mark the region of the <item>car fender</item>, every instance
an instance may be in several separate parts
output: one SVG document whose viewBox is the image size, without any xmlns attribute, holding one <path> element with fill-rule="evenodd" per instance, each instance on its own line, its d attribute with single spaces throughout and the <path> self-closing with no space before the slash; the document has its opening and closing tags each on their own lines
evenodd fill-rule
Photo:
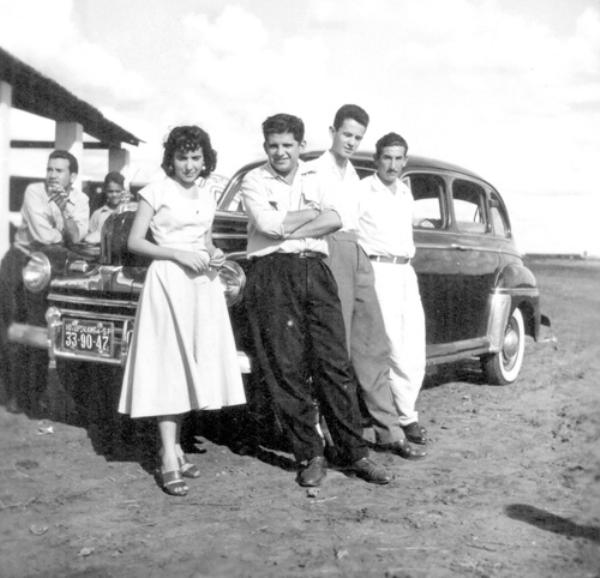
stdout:
<svg viewBox="0 0 600 578">
<path fill-rule="evenodd" d="M 500 270 L 497 275 L 494 289 L 490 297 L 490 304 L 488 322 L 488 336 L 492 345 L 492 351 L 499 351 L 504 337 L 504 329 L 510 315 L 516 307 L 520 308 L 524 318 L 526 333 L 537 340 L 539 333 L 540 320 L 539 303 L 539 290 L 534 274 L 525 266 L 518 264 L 509 264 Z"/>
</svg>

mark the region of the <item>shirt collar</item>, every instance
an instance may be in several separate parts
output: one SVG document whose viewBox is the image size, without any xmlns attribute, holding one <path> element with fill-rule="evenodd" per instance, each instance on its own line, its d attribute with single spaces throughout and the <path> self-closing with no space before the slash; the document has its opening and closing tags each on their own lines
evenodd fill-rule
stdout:
<svg viewBox="0 0 600 578">
<path fill-rule="evenodd" d="M 373 188 L 379 191 L 386 192 L 393 195 L 402 195 L 405 191 L 405 185 L 400 179 L 396 178 L 396 192 L 393 191 L 382 181 L 377 173 L 373 173 Z"/>
<path fill-rule="evenodd" d="M 101 206 L 100 209 L 103 212 L 108 212 L 106 211 L 112 212 L 115 210 L 116 210 L 116 208 L 114 209 L 110 208 L 109 206 L 105 204 L 106 205 Z"/>
<path fill-rule="evenodd" d="M 323 156 L 325 161 L 331 170 L 335 171 L 337 173 L 341 174 L 346 173 L 348 160 L 346 164 L 342 170 L 338 165 L 334 154 L 331 150 L 327 150 Z"/>
<path fill-rule="evenodd" d="M 260 168 L 267 173 L 268 177 L 285 183 L 290 184 L 287 179 L 275 171 L 268 161 Z M 294 175 L 292 182 L 299 176 L 301 176 L 312 173 L 315 171 L 306 165 L 308 164 L 301 160 L 299 160 L 297 169 Z"/>
</svg>

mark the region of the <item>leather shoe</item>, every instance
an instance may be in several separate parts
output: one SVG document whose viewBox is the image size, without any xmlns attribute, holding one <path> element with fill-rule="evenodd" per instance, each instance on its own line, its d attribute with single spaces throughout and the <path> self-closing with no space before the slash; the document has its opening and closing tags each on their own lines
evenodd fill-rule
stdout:
<svg viewBox="0 0 600 578">
<path fill-rule="evenodd" d="M 243 456 L 254 456 L 258 455 L 259 449 L 259 444 L 255 440 L 251 439 L 240 440 L 233 442 L 231 447 L 232 451 L 238 455 Z"/>
<path fill-rule="evenodd" d="M 423 458 L 428 454 L 425 450 L 413 447 L 409 444 L 407 440 L 401 440 L 383 445 L 379 446 L 383 451 L 388 451 L 408 460 L 415 460 Z"/>
<path fill-rule="evenodd" d="M 389 483 L 394 479 L 394 475 L 389 472 L 383 467 L 378 465 L 368 458 L 364 457 L 352 463 L 349 469 L 352 474 L 370 483 L 385 485 Z"/>
<path fill-rule="evenodd" d="M 402 426 L 404 432 L 406 437 L 410 442 L 415 443 L 421 445 L 425 445 L 427 442 L 426 431 L 424 427 L 420 426 L 418 422 L 412 422 L 406 426 Z"/>
<path fill-rule="evenodd" d="M 298 473 L 298 482 L 300 486 L 307 487 L 315 487 L 320 485 L 326 475 L 326 459 L 322 456 L 316 456 L 309 460 L 306 466 Z"/>
</svg>

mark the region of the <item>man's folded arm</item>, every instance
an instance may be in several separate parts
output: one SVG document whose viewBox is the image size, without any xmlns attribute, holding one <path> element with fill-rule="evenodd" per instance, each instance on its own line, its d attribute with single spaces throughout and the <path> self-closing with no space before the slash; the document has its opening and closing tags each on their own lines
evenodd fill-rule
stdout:
<svg viewBox="0 0 600 578">
<path fill-rule="evenodd" d="M 27 224 L 31 236 L 34 240 L 43 244 L 50 244 L 61 243 L 63 240 L 62 234 L 48 222 L 43 201 L 35 191 L 29 189 L 26 192 L 22 208 L 22 215 Z"/>
<path fill-rule="evenodd" d="M 305 209 L 294 211 L 283 212 L 268 199 L 263 187 L 250 176 L 247 176 L 242 183 L 241 194 L 245 208 L 251 223 L 265 236 L 278 239 L 286 237 L 291 232 L 315 218 L 320 213 L 315 209 Z"/>
<path fill-rule="evenodd" d="M 310 237 L 314 238 L 318 238 L 336 231 L 341 228 L 342 222 L 338 213 L 338 212 L 332 209 L 328 209 L 318 214 L 315 218 L 294 230 L 294 231 L 287 235 L 287 238 L 294 239 Z"/>
</svg>

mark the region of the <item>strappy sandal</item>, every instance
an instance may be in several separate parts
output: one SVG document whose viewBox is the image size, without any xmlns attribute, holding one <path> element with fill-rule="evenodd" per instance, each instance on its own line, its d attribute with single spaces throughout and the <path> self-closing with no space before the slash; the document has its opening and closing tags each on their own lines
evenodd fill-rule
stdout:
<svg viewBox="0 0 600 578">
<path fill-rule="evenodd" d="M 157 476 L 161 487 L 164 492 L 170 495 L 177 496 L 186 496 L 189 490 L 188 486 L 183 479 L 181 471 L 177 470 L 167 471 L 169 472 L 163 472 L 159 469 L 157 472 Z"/>
<path fill-rule="evenodd" d="M 183 477 L 192 478 L 197 478 L 201 476 L 201 472 L 198 466 L 188 461 L 184 455 L 178 458 L 180 470 Z"/>
</svg>

